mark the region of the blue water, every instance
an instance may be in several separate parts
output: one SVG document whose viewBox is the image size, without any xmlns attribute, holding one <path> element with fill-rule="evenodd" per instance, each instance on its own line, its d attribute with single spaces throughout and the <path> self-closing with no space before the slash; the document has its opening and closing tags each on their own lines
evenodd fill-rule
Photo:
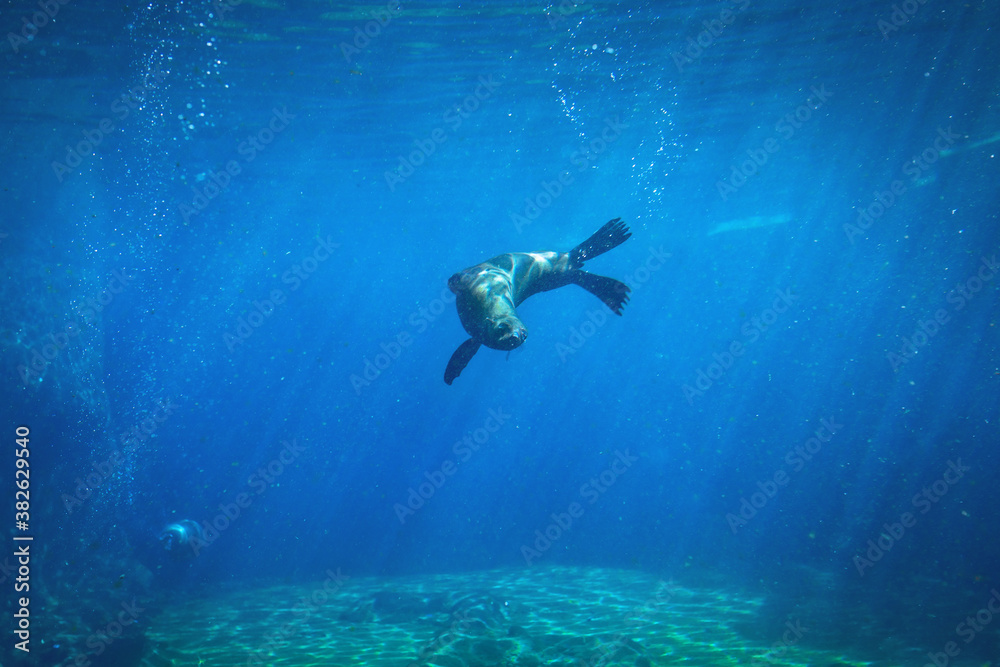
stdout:
<svg viewBox="0 0 1000 667">
<path fill-rule="evenodd" d="M 956 640 L 967 663 L 1000 662 L 1000 633 L 987 623 L 966 646 L 955 625 L 987 603 L 998 583 L 995 497 L 1000 389 L 998 257 L 999 7 L 993 2 L 855 2 L 798 7 L 780 0 L 720 3 L 378 3 L 354 9 L 318 3 L 160 3 L 112 7 L 72 0 L 43 22 L 37 2 L 4 7 L 0 252 L 7 273 L 2 314 L 5 429 L 31 428 L 32 605 L 51 619 L 77 595 L 92 609 L 111 609 L 132 595 L 162 606 L 170 594 L 322 579 L 329 568 L 357 577 L 569 565 L 622 568 L 760 591 L 775 598 L 777 628 L 794 605 L 821 605 L 831 634 L 860 607 L 879 620 L 875 634 L 913 648 L 912 665 Z M 530 338 L 510 355 L 482 348 L 451 387 L 441 381 L 449 356 L 465 339 L 446 280 L 455 272 L 503 252 L 568 250 L 616 216 L 631 226 L 632 239 L 587 266 L 632 285 L 632 299 L 619 319 L 583 290 L 566 288 L 533 297 L 518 309 Z M 158 538 L 166 525 L 186 519 L 204 526 L 206 543 L 187 559 L 167 552 Z M 10 536 L 15 536 L 12 456 L 2 470 Z M 12 574 L 6 573 L 4 604 L 16 605 Z M 887 659 L 888 649 L 870 641 L 870 660 Z M 103 627 L 110 612 L 81 622 Z"/>
</svg>

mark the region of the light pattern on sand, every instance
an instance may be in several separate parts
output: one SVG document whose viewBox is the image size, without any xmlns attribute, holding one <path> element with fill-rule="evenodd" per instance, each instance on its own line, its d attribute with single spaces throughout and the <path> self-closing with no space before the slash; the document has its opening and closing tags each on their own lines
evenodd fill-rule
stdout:
<svg viewBox="0 0 1000 667">
<path fill-rule="evenodd" d="M 861 665 L 842 656 L 807 648 L 807 641 L 789 647 L 778 655 L 769 653 L 774 642 L 748 639 L 746 628 L 754 626 L 763 601 L 721 590 L 686 588 L 647 574 L 629 571 L 559 567 L 400 578 L 351 578 L 321 605 L 303 611 L 298 601 L 321 589 L 317 586 L 282 586 L 226 594 L 212 599 L 196 600 L 171 608 L 151 622 L 148 633 L 156 652 L 146 660 L 147 665 L 291 665 L 444 666 L 547 665 L 628 666 L 686 664 L 703 666 L 770 665 Z"/>
</svg>

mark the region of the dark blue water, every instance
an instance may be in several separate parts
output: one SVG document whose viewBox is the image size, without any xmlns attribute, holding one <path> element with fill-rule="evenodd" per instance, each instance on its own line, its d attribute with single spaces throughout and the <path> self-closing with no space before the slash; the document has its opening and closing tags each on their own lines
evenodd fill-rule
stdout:
<svg viewBox="0 0 1000 667">
<path fill-rule="evenodd" d="M 32 609 L 55 619 L 77 598 L 100 610 L 135 595 L 156 605 L 178 592 L 322 579 L 329 568 L 360 577 L 564 564 L 624 568 L 760 591 L 773 598 L 775 619 L 812 604 L 828 612 L 826 632 L 850 634 L 862 608 L 874 634 L 915 648 L 913 664 L 958 638 L 955 624 L 985 605 L 998 581 L 995 497 L 1000 383 L 998 315 L 998 7 L 993 3 L 631 3 L 377 4 L 355 9 L 304 3 L 162 3 L 109 7 L 73 0 L 42 21 L 39 3 L 12 3 L 3 10 L 2 207 L 4 413 L 9 445 L 21 424 L 31 431 Z M 530 338 L 511 355 L 483 348 L 451 387 L 441 381 L 449 356 L 465 338 L 446 282 L 453 273 L 503 252 L 568 250 L 616 216 L 631 226 L 632 239 L 587 266 L 633 287 L 622 318 L 573 286 L 534 297 L 518 309 Z M 196 557 L 174 558 L 157 539 L 164 527 L 185 518 L 205 531 Z M 1000 661 L 1000 635 L 987 622 L 959 660 Z M 3 467 L 8 536 L 15 536 L 13 445 Z M 3 598 L 12 611 L 17 597 L 8 571 Z M 35 648 L 55 626 L 36 625 Z M 889 650 L 870 640 L 871 660 Z"/>
</svg>

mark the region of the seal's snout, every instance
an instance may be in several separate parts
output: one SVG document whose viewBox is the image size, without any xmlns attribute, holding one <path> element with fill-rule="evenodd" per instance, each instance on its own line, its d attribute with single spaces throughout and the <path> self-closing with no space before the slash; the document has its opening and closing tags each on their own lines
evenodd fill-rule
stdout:
<svg viewBox="0 0 1000 667">
<path fill-rule="evenodd" d="M 527 331 L 525 327 L 519 323 L 515 324 L 511 323 L 505 323 L 499 327 L 500 336 L 499 337 L 499 348 L 508 351 L 516 348 L 525 342 L 527 335 Z"/>
</svg>

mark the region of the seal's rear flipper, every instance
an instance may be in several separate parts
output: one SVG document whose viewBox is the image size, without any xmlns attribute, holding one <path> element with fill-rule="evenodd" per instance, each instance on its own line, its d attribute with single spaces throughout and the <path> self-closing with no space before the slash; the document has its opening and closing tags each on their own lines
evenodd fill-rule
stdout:
<svg viewBox="0 0 1000 667">
<path fill-rule="evenodd" d="M 629 299 L 630 289 L 627 285 L 615 279 L 590 273 L 580 270 L 574 270 L 572 274 L 572 282 L 582 287 L 596 296 L 616 314 L 621 316 L 622 310 Z"/>
<path fill-rule="evenodd" d="M 480 347 L 480 343 L 474 339 L 470 338 L 457 348 L 450 359 L 445 372 L 444 380 L 449 386 L 457 378 Z"/>
<path fill-rule="evenodd" d="M 626 225 L 621 222 L 621 218 L 617 218 L 610 221 L 585 241 L 574 248 L 570 252 L 570 262 L 572 267 L 579 268 L 584 262 L 608 251 L 618 246 L 630 237 L 631 233 Z"/>
</svg>

